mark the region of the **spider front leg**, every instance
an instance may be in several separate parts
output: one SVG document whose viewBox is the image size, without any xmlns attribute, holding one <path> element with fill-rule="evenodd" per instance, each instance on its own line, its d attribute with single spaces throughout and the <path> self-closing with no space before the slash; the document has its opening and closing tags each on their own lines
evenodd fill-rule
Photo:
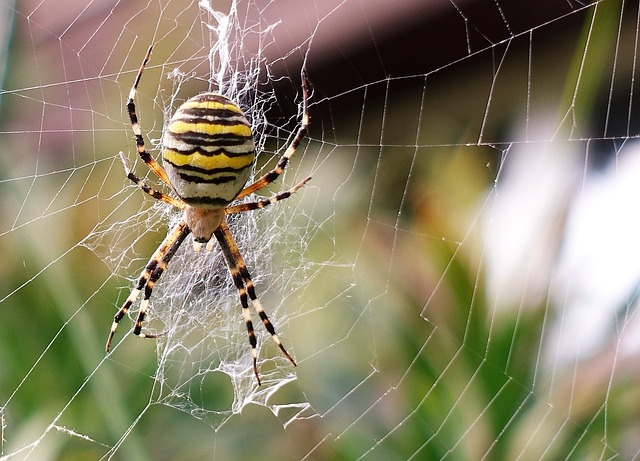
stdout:
<svg viewBox="0 0 640 461">
<path fill-rule="evenodd" d="M 256 181 L 243 189 L 235 198 L 239 199 L 267 186 L 278 178 L 284 171 L 290 159 L 295 153 L 300 143 L 304 138 L 310 124 L 310 118 L 308 110 L 309 84 L 306 74 L 306 70 L 303 68 L 301 73 L 303 98 L 302 105 L 302 120 L 296 134 L 284 153 L 279 160 L 275 168 L 267 173 Z"/>
<path fill-rule="evenodd" d="M 185 222 L 181 221 L 169 232 L 167 236 L 152 256 L 147 264 L 138 281 L 136 288 L 132 291 L 127 299 L 115 315 L 106 344 L 105 348 L 108 353 L 112 340 L 120 322 L 128 312 L 143 290 L 144 290 L 144 297 L 141 303 L 136 323 L 133 331 L 135 335 L 148 338 L 156 338 L 162 334 L 151 334 L 142 332 L 142 326 L 148 307 L 150 298 L 155 284 L 166 268 L 169 262 L 191 231 Z"/>
<path fill-rule="evenodd" d="M 127 102 L 127 110 L 130 120 L 131 125 L 136 141 L 136 147 L 140 157 L 151 171 L 155 174 L 167 185 L 171 187 L 170 181 L 165 170 L 151 155 L 146 149 L 141 127 L 138 120 L 135 103 L 135 97 L 137 93 L 137 88 L 141 79 L 142 75 L 149 60 L 153 47 L 151 46 L 148 50 L 140 67 L 133 85 L 130 91 Z"/>
<path fill-rule="evenodd" d="M 241 303 L 245 319 L 250 344 L 252 348 L 253 364 L 253 370 L 259 386 L 261 384 L 257 367 L 257 343 L 248 304 L 248 298 L 249 298 L 262 322 L 276 344 L 288 360 L 296 367 L 296 363 L 287 351 L 277 335 L 274 328 L 255 293 L 255 289 L 245 262 L 225 221 L 213 232 L 221 247 L 224 258 L 235 285 L 238 290 Z"/>
</svg>

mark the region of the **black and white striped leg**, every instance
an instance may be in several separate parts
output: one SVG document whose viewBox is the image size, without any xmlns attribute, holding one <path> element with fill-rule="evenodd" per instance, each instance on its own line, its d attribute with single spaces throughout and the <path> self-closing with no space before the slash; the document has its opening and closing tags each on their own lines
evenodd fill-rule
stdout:
<svg viewBox="0 0 640 461">
<path fill-rule="evenodd" d="M 307 183 L 312 177 L 308 177 L 289 190 L 281 192 L 266 199 L 239 204 L 240 205 L 229 206 L 225 208 L 225 214 L 230 214 L 254 210 L 262 208 L 288 198 Z"/>
<path fill-rule="evenodd" d="M 151 155 L 146 149 L 144 140 L 136 112 L 135 99 L 137 92 L 137 88 L 141 79 L 142 75 L 149 60 L 153 47 L 150 47 L 147 52 L 143 61 L 140 67 L 133 85 L 130 91 L 127 102 L 127 110 L 136 141 L 137 152 L 142 160 L 153 173 L 157 175 L 164 183 L 171 187 L 171 184 L 165 170 Z"/>
<path fill-rule="evenodd" d="M 141 190 L 155 199 L 167 203 L 180 209 L 183 209 L 186 205 L 183 201 L 172 197 L 150 187 L 134 173 L 133 173 L 123 152 L 120 150 L 119 155 L 128 179 L 138 186 Z"/>
<path fill-rule="evenodd" d="M 310 117 L 308 111 L 309 85 L 306 75 L 305 68 L 301 72 L 303 100 L 302 115 L 302 119 L 297 132 L 284 154 L 280 158 L 275 168 L 267 173 L 256 181 L 243 189 L 236 198 L 237 199 L 244 197 L 256 191 L 265 187 L 277 179 L 284 171 L 290 159 L 295 153 L 300 143 L 304 138 L 307 132 L 310 121 Z"/>
<path fill-rule="evenodd" d="M 274 328 L 255 293 L 255 289 L 245 262 L 225 221 L 213 232 L 220 245 L 231 276 L 238 291 L 243 311 L 250 344 L 252 348 L 253 364 L 253 371 L 260 386 L 260 380 L 257 367 L 257 341 L 255 335 L 252 319 L 248 304 L 249 298 L 255 310 L 267 330 L 276 344 L 288 360 L 296 367 L 296 362 L 286 350 L 277 335 Z"/>
<path fill-rule="evenodd" d="M 106 344 L 105 350 L 108 352 L 115 333 L 120 322 L 128 312 L 143 290 L 144 290 L 144 297 L 141 303 L 136 323 L 133 331 L 137 336 L 149 338 L 156 338 L 163 334 L 151 334 L 142 332 L 142 325 L 149 305 L 149 301 L 155 284 L 166 268 L 169 262 L 190 232 L 189 228 L 185 222 L 181 221 L 169 232 L 167 236 L 149 260 L 139 279 L 135 289 L 131 292 L 129 296 L 115 315 Z"/>
</svg>

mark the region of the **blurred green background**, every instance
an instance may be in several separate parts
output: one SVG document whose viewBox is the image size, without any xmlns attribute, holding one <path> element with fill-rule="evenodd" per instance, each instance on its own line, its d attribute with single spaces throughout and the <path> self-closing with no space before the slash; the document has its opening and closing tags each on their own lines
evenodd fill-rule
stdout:
<svg viewBox="0 0 640 461">
<path fill-rule="evenodd" d="M 166 231 L 163 222 L 145 233 L 151 201 L 126 184 L 116 153 L 135 150 L 123 103 L 147 46 L 156 45 L 137 100 L 144 130 L 153 139 L 160 138 L 164 110 L 176 88 L 165 75 L 175 68 L 192 77 L 178 90 L 183 98 L 206 89 L 208 50 L 214 38 L 204 24 L 209 17 L 194 3 L 29 2 L 2 5 L 5 39 L 0 125 L 0 245 L 5 261 L 0 267 L 0 404 L 2 455 L 8 459 L 314 459 L 632 459 L 638 456 L 637 352 L 625 335 L 632 331 L 636 288 L 631 285 L 603 323 L 599 341 L 563 350 L 558 325 L 572 312 L 558 277 L 574 197 L 610 164 L 622 161 L 624 143 L 635 136 L 635 7 L 608 0 L 589 5 L 472 1 L 459 5 L 406 1 L 390 12 L 385 2 L 240 2 L 240 16 L 262 25 L 282 21 L 261 47 L 267 63 L 264 91 L 274 93 L 276 102 L 267 113 L 267 150 L 280 149 L 294 124 L 303 57 L 313 86 L 311 131 L 284 180 L 290 185 L 312 173 L 313 182 L 276 216 L 293 227 L 280 238 L 300 237 L 295 263 L 285 251 L 259 264 L 300 270 L 301 282 L 279 294 L 277 273 L 263 296 L 288 320 L 279 325 L 281 336 L 298 360 L 296 379 L 268 398 L 273 411 L 251 403 L 222 423 L 215 410 L 227 410 L 233 397 L 230 382 L 218 374 L 208 375 L 181 400 L 164 400 L 168 391 L 157 378 L 155 346 L 124 335 L 129 325 L 122 324 L 117 340 L 125 343 L 107 358 L 102 348 L 114 311 L 130 289 L 126 277 L 135 277 Z M 134 214 L 138 223 L 100 234 Z M 512 271 L 500 269 L 509 255 L 517 260 Z M 287 403 L 309 402 L 301 415 Z M 135 255 L 122 257 L 121 250 L 135 243 Z M 612 266 L 615 279 L 626 277 L 621 266 Z M 237 329 L 244 335 L 238 303 Z M 263 221 L 262 234 L 274 233 Z"/>
</svg>

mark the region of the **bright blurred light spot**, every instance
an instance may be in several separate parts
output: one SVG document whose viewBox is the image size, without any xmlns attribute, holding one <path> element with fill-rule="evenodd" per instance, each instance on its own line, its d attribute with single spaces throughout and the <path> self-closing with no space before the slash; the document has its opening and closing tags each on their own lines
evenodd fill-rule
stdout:
<svg viewBox="0 0 640 461">
<path fill-rule="evenodd" d="M 571 152 L 571 144 L 534 143 L 516 146 L 507 153 L 503 174 L 497 181 L 493 206 L 489 211 L 484 233 L 488 296 L 491 303 L 502 312 L 516 312 L 522 308 L 543 307 L 549 298 L 550 334 L 545 334 L 546 356 L 559 363 L 586 357 L 614 341 L 621 340 L 621 350 L 628 353 L 640 351 L 640 324 L 621 322 L 637 289 L 640 278 L 640 211 L 637 204 L 640 194 L 640 144 L 629 144 L 614 157 L 607 168 L 601 171 L 593 171 L 586 168 L 585 157 Z M 622 326 L 628 333 L 619 338 Z"/>
</svg>

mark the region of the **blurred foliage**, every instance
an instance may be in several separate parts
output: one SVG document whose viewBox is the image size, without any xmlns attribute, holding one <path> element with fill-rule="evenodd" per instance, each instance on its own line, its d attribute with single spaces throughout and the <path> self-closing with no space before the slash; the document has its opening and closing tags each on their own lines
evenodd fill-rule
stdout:
<svg viewBox="0 0 640 461">
<path fill-rule="evenodd" d="M 445 77 L 417 78 L 407 82 L 392 79 L 384 92 L 373 83 L 363 105 L 342 113 L 339 96 L 325 95 L 316 87 L 310 140 L 294 163 L 302 162 L 314 170 L 313 193 L 296 195 L 319 229 L 308 243 L 307 261 L 325 261 L 304 289 L 302 302 L 312 309 L 289 320 L 284 336 L 299 359 L 298 380 L 273 398 L 286 400 L 286 393 L 306 397 L 317 414 L 295 420 L 286 426 L 267 409 L 251 404 L 218 429 L 176 408 L 153 403 L 158 396 L 153 345 L 130 338 L 113 358 L 105 359 L 103 344 L 116 304 L 129 287 L 80 243 L 97 221 L 113 211 L 135 213 L 150 202 L 131 196 L 123 209 L 120 191 L 125 181 L 114 155 L 130 141 L 126 121 L 117 114 L 131 75 L 100 87 L 114 127 L 90 134 L 72 133 L 71 150 L 60 139 L 48 158 L 49 145 L 39 144 L 31 155 L 53 165 L 49 170 L 9 161 L 20 151 L 17 141 L 0 146 L 2 207 L 0 237 L 5 260 L 0 270 L 3 281 L 0 297 L 5 314 L 0 331 L 3 456 L 46 433 L 31 459 L 98 459 L 115 446 L 115 459 L 301 459 L 311 451 L 310 459 L 482 459 L 514 459 L 525 449 L 537 459 L 606 459 L 615 455 L 619 445 L 629 441 L 625 426 L 635 419 L 638 395 L 632 388 L 589 375 L 599 364 L 584 364 L 584 382 L 559 384 L 550 391 L 539 372 L 539 350 L 548 305 L 496 313 L 483 287 L 483 252 L 479 210 L 491 195 L 505 158 L 506 144 L 477 143 L 479 136 L 498 141 L 514 138 L 512 122 L 523 120 L 524 103 L 507 104 L 495 95 L 491 121 L 485 120 L 486 72 L 471 65 L 442 71 Z M 194 393 L 193 399 L 215 408 L 228 402 L 230 391 L 214 378 L 212 386 Z M 570 44 L 556 43 L 548 52 L 566 64 L 584 57 L 584 48 L 570 49 Z M 571 89 L 574 67 L 549 78 L 548 100 L 566 85 Z M 14 98 L 4 102 L 1 133 L 9 133 L 12 114 L 22 111 Z M 529 80 L 525 48 L 511 70 Z M 13 43 L 12 68 L 23 69 L 21 44 Z M 580 94 L 581 99 L 596 94 L 601 84 L 595 77 Z M 151 232 L 140 251 L 150 255 L 160 235 Z M 153 88 L 160 76 L 152 70 L 145 77 L 146 87 Z M 51 203 L 42 214 L 30 210 L 28 204 Z M 15 74 L 8 76 L 13 87 L 24 87 Z M 141 104 L 147 114 L 154 111 L 143 95 Z M 146 126 L 158 133 L 158 118 Z M 65 172 L 70 157 L 75 173 Z M 23 176 L 25 170 L 37 173 L 37 177 Z"/>
</svg>

